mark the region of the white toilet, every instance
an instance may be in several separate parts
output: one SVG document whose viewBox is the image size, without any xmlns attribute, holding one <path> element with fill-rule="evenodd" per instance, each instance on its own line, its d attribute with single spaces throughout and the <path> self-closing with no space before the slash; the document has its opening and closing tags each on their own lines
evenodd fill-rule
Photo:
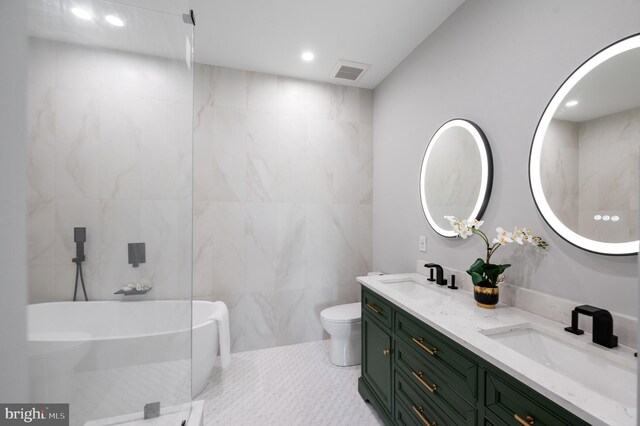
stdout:
<svg viewBox="0 0 640 426">
<path fill-rule="evenodd" d="M 341 366 L 347 366 L 356 365 L 361 363 L 361 307 L 360 303 L 350 303 L 331 307 L 321 311 L 321 320 L 324 328 L 329 334 L 331 338 L 330 360 L 334 365 Z"/>
</svg>

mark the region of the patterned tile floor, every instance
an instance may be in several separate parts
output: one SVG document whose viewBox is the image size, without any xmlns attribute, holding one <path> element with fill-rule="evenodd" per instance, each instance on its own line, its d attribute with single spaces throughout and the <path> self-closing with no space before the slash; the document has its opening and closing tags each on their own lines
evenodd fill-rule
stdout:
<svg viewBox="0 0 640 426">
<path fill-rule="evenodd" d="M 195 400 L 205 400 L 204 425 L 250 426 L 267 425 L 282 426 L 315 425 L 358 426 L 381 425 L 382 422 L 370 406 L 362 400 L 357 391 L 357 380 L 360 375 L 360 366 L 348 367 L 337 367 L 328 362 L 329 340 L 232 354 L 230 366 L 224 370 L 216 366 L 207 387 Z"/>
</svg>

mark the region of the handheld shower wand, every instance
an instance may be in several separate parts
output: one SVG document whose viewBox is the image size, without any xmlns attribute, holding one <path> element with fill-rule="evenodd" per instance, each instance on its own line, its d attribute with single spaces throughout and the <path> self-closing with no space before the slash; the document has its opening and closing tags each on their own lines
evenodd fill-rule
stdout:
<svg viewBox="0 0 640 426">
<path fill-rule="evenodd" d="M 76 244 L 76 257 L 71 260 L 76 264 L 76 272 L 74 293 L 73 297 L 73 301 L 77 301 L 76 300 L 78 285 L 78 279 L 80 279 L 81 284 L 85 299 L 85 301 L 88 301 L 83 275 L 82 264 L 86 259 L 84 251 L 84 244 L 86 241 L 86 227 L 75 227 L 74 230 L 74 241 Z"/>
</svg>

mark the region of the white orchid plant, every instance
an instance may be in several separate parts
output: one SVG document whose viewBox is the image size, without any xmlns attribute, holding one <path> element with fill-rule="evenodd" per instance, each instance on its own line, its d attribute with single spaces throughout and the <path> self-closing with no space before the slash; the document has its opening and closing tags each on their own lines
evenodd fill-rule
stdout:
<svg viewBox="0 0 640 426">
<path fill-rule="evenodd" d="M 501 247 L 510 243 L 516 243 L 520 245 L 531 244 L 543 250 L 548 248 L 548 243 L 538 236 L 534 236 L 532 231 L 526 227 L 520 228 L 516 227 L 513 232 L 507 231 L 500 227 L 496 229 L 497 233 L 496 237 L 490 242 L 488 237 L 480 228 L 484 222 L 476 219 L 470 220 L 464 220 L 458 219 L 452 216 L 446 216 L 450 223 L 456 235 L 464 239 L 475 234 L 480 236 L 486 244 L 486 259 L 478 258 L 466 272 L 471 276 L 474 285 L 484 287 L 496 287 L 503 279 L 503 273 L 512 264 L 506 264 L 498 265 L 490 263 L 492 255 Z"/>
</svg>

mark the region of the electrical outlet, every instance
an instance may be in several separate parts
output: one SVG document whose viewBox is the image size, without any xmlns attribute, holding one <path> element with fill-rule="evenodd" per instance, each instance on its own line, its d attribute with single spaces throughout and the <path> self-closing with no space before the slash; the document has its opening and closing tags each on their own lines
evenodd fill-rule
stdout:
<svg viewBox="0 0 640 426">
<path fill-rule="evenodd" d="M 426 252 L 426 236 L 419 236 L 419 251 L 424 252 Z"/>
</svg>

